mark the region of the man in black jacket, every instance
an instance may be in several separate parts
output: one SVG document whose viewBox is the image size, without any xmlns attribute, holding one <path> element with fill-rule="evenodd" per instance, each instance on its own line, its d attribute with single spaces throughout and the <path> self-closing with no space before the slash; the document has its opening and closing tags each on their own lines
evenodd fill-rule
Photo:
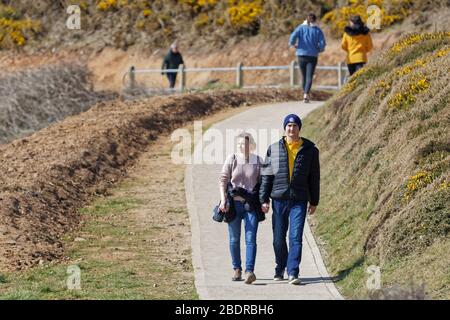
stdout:
<svg viewBox="0 0 450 320">
<path fill-rule="evenodd" d="M 184 64 L 183 58 L 181 54 L 178 50 L 178 47 L 176 43 L 173 43 L 170 47 L 170 48 L 169 52 L 165 55 L 162 66 L 162 70 L 169 69 L 178 69 L 180 64 Z M 177 72 L 165 72 L 167 76 L 169 81 L 169 85 L 171 89 L 174 88 L 176 80 L 177 74 Z M 164 74 L 164 72 L 161 73 Z"/>
<path fill-rule="evenodd" d="M 259 196 L 263 212 L 267 213 L 269 209 L 269 195 L 272 200 L 272 207 L 273 211 L 272 224 L 274 238 L 273 243 L 276 260 L 276 264 L 274 280 L 283 280 L 286 267 L 290 284 L 301 284 L 298 277 L 302 251 L 302 235 L 307 211 L 313 215 L 319 202 L 320 180 L 319 152 L 314 143 L 299 136 L 302 124 L 300 118 L 293 113 L 284 118 L 285 136 L 276 143 L 272 144 L 268 149 L 266 159 L 261 171 L 262 179 Z M 286 235 L 289 228 L 289 251 L 286 242 Z"/>
</svg>

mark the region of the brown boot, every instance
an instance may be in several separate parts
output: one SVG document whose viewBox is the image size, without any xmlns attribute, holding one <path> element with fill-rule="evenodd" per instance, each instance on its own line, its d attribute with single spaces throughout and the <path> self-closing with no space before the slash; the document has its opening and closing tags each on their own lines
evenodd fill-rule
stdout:
<svg viewBox="0 0 450 320">
<path fill-rule="evenodd" d="M 242 271 L 239 269 L 235 269 L 235 272 L 233 278 L 232 276 L 232 281 L 241 281 L 242 279 Z"/>
<path fill-rule="evenodd" d="M 250 284 L 254 282 L 256 279 L 256 275 L 252 272 L 246 272 L 246 277 L 245 282 L 246 284 Z"/>
</svg>

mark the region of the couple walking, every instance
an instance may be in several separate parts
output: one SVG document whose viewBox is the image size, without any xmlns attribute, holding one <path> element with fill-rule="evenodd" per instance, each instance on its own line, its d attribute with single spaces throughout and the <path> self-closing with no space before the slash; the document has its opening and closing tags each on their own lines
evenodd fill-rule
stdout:
<svg viewBox="0 0 450 320">
<path fill-rule="evenodd" d="M 314 143 L 300 136 L 302 125 L 301 119 L 296 114 L 288 114 L 283 121 L 284 135 L 280 140 L 269 147 L 264 161 L 254 153 L 256 146 L 254 139 L 248 132 L 241 133 L 237 138 L 238 153 L 228 156 L 223 167 L 219 178 L 221 199 L 219 207 L 222 212 L 234 210 L 235 216 L 228 224 L 229 242 L 233 271 L 232 281 L 242 281 L 242 266 L 240 250 L 241 227 L 244 220 L 246 250 L 245 271 L 245 283 L 250 284 L 257 280 L 254 272 L 257 247 L 256 241 L 259 222 L 263 220 L 259 217 L 269 212 L 270 198 L 272 199 L 272 212 L 273 247 L 275 254 L 275 265 L 274 280 L 279 281 L 283 280 L 286 270 L 290 284 L 300 285 L 299 270 L 302 253 L 302 240 L 303 230 L 307 213 L 314 214 L 319 201 L 319 183 L 320 179 L 319 152 Z M 256 194 L 256 202 L 247 200 Z M 289 247 L 287 246 L 286 237 L 289 230 Z M 240 196 L 247 193 L 250 197 Z"/>
<path fill-rule="evenodd" d="M 324 34 L 317 24 L 317 18 L 314 13 L 310 13 L 305 21 L 294 30 L 290 36 L 289 43 L 289 47 L 295 47 L 302 78 L 303 98 L 305 103 L 310 102 L 310 93 L 319 54 L 325 50 L 326 44 Z M 350 16 L 349 23 L 345 28 L 341 43 L 341 47 L 347 54 L 346 62 L 350 76 L 363 67 L 367 62 L 367 54 L 371 51 L 373 47 L 369 28 L 366 27 L 359 15 Z"/>
</svg>

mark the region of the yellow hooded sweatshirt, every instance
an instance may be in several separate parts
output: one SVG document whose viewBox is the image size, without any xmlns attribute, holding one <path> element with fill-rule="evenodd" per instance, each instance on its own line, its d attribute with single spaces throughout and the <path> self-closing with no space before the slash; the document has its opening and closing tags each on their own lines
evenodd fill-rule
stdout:
<svg viewBox="0 0 450 320">
<path fill-rule="evenodd" d="M 367 53 L 372 50 L 373 46 L 371 37 L 369 33 L 359 33 L 358 30 L 351 30 L 349 33 L 348 31 L 353 28 L 346 27 L 342 40 L 341 45 L 343 50 L 347 51 L 347 64 L 360 63 L 367 63 Z"/>
</svg>

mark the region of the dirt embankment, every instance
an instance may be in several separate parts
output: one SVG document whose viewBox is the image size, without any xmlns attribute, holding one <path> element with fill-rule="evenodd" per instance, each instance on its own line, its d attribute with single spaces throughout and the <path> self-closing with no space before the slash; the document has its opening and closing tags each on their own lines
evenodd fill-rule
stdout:
<svg viewBox="0 0 450 320">
<path fill-rule="evenodd" d="M 132 164 L 144 147 L 162 133 L 166 133 L 186 123 L 225 108 L 238 106 L 245 102 L 250 103 L 295 100 L 300 92 L 293 90 L 254 90 L 252 91 L 228 91 L 168 97 L 157 97 L 137 102 L 126 102 L 100 103 L 88 111 L 76 116 L 69 117 L 60 123 L 53 125 L 30 136 L 0 147 L 0 243 L 0 270 L 26 268 L 37 263 L 62 257 L 64 249 L 60 241 L 62 235 L 80 225 L 80 216 L 76 210 L 97 194 L 104 194 L 109 186 L 119 180 L 125 175 L 127 167 Z M 324 95 L 315 98 L 328 98 Z"/>
</svg>

